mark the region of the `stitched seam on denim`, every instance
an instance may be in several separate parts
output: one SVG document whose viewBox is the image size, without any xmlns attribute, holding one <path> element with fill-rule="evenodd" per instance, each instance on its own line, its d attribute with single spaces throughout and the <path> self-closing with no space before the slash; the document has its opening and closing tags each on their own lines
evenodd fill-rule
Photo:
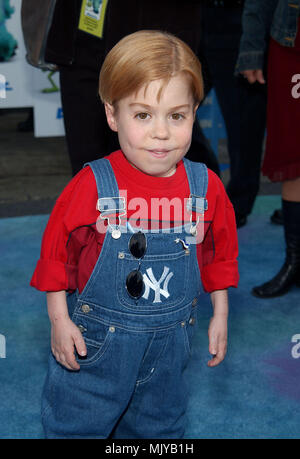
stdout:
<svg viewBox="0 0 300 459">
<path fill-rule="evenodd" d="M 193 325 L 192 325 L 188 323 L 188 321 L 187 320 L 185 327 L 182 327 L 184 331 L 185 337 L 186 349 L 188 353 L 188 356 L 190 356 L 192 351 L 191 342 L 189 338 L 188 331 L 189 327 L 195 327 L 197 323 L 196 321 Z M 191 317 L 197 318 L 196 317 L 196 310 L 195 313 L 191 314 L 190 318 Z M 192 341 L 192 338 L 191 339 Z"/>
<path fill-rule="evenodd" d="M 161 331 L 165 331 L 171 329 L 175 327 L 180 323 L 182 322 L 182 318 L 179 319 L 172 323 L 168 325 L 155 327 L 147 328 L 143 328 L 128 326 L 112 320 L 107 321 L 102 319 L 100 320 L 95 317 L 92 319 L 98 322 L 107 326 L 113 326 L 119 329 L 132 332 L 135 333 L 151 333 Z"/>
<path fill-rule="evenodd" d="M 111 191 L 108 195 L 119 196 L 119 191 L 115 176 L 110 163 L 108 159 L 102 158 L 93 164 L 93 166 L 89 165 L 91 168 L 95 177 L 96 183 L 97 185 L 98 197 L 107 196 L 106 189 Z M 99 271 L 103 262 L 106 252 L 108 248 L 108 232 L 106 232 L 103 244 L 102 249 L 91 274 L 80 296 L 83 295 L 87 295 L 90 289 L 94 284 L 96 275 Z"/>
<path fill-rule="evenodd" d="M 157 327 L 153 328 L 141 329 L 132 327 L 128 327 L 113 321 L 111 321 L 107 322 L 107 325 L 114 326 L 117 330 L 117 328 L 122 330 L 127 331 L 134 333 L 150 333 L 162 331 L 166 331 L 175 327 L 180 323 L 183 321 L 179 320 L 174 323 L 168 326 Z M 104 323 L 103 321 L 100 323 Z"/>
<path fill-rule="evenodd" d="M 127 309 L 128 310 L 138 310 L 143 312 L 150 311 L 152 312 L 161 310 L 161 307 L 157 306 L 144 305 L 144 306 L 139 305 L 135 306 L 128 303 L 124 300 L 125 301 L 119 300 L 123 307 Z M 184 293 L 180 299 L 175 299 L 172 303 L 168 303 L 168 306 L 164 306 L 163 310 L 165 311 L 170 310 L 174 308 L 179 306 L 181 303 L 185 301 L 185 298 Z"/>
<path fill-rule="evenodd" d="M 176 311 L 157 314 L 132 314 L 125 312 L 121 312 L 108 309 L 102 306 L 100 308 L 96 303 L 89 302 L 89 304 L 93 305 L 96 310 L 97 306 L 98 308 L 111 315 L 109 321 L 105 319 L 95 316 L 90 313 L 90 317 L 106 325 L 115 325 L 119 327 L 127 330 L 136 331 L 146 331 L 165 330 L 174 326 L 181 321 L 179 319 L 175 319 L 175 321 L 170 323 L 167 325 L 157 326 L 153 326 L 150 328 L 144 328 L 128 326 L 114 320 L 113 321 L 112 313 L 115 315 L 120 317 L 120 321 L 123 317 L 130 322 L 133 319 L 142 319 L 155 318 L 164 319 L 169 316 L 171 321 L 173 316 L 182 314 L 185 309 L 189 311 L 190 306 L 191 302 L 190 301 L 179 309 L 174 310 Z"/>
<path fill-rule="evenodd" d="M 156 372 L 157 367 L 156 365 L 163 354 L 166 348 L 167 344 L 169 340 L 170 332 L 167 335 L 166 341 L 164 346 L 161 350 L 156 359 L 154 360 L 152 368 L 154 368 L 154 371 L 151 372 L 151 369 L 149 375 L 145 378 L 136 382 L 136 388 L 142 384 L 143 384 L 149 381 L 153 376 Z"/>
<path fill-rule="evenodd" d="M 81 365 L 79 366 L 88 366 L 97 363 L 107 350 L 112 339 L 114 333 L 111 333 L 109 330 L 108 333 L 103 343 L 98 351 L 90 360 L 83 361 L 79 361 L 77 362 Z"/>
<path fill-rule="evenodd" d="M 201 289 L 201 270 L 199 265 L 199 261 L 197 255 L 197 247 L 194 248 L 194 249 L 196 253 L 195 254 L 192 261 L 194 265 L 195 273 L 195 275 L 197 279 L 197 291 L 198 289 L 197 295 L 200 295 Z"/>
<path fill-rule="evenodd" d="M 146 358 L 148 355 L 155 337 L 156 337 L 156 332 L 154 332 L 152 336 L 151 340 L 148 346 L 145 354 L 141 363 L 142 366 L 144 362 L 145 362 Z"/>
<path fill-rule="evenodd" d="M 104 340 L 100 342 L 101 341 L 96 341 L 86 337 L 84 337 L 84 338 L 86 342 L 86 344 L 87 344 L 93 347 L 98 348 L 103 346 L 105 342 L 105 338 Z"/>
<path fill-rule="evenodd" d="M 86 298 L 92 286 L 94 285 L 96 276 L 104 261 L 105 255 L 109 247 L 108 248 L 109 243 L 108 238 L 108 233 L 106 232 L 104 239 L 102 248 L 98 258 L 90 276 L 82 292 L 78 295 L 78 299 L 82 298 L 84 296 Z"/>
<path fill-rule="evenodd" d="M 102 197 L 107 195 L 106 189 L 110 191 L 110 195 L 119 196 L 119 192 L 118 187 L 112 167 L 108 159 L 104 158 L 98 160 L 92 164 L 89 164 L 94 174 L 97 185 L 98 197 Z"/>
<path fill-rule="evenodd" d="M 182 257 L 185 257 L 186 255 L 183 249 L 180 252 L 167 254 L 159 255 L 145 255 L 142 260 L 149 261 L 167 261 L 169 260 L 174 261 Z M 124 259 L 123 257 L 122 261 L 125 260 L 133 261 L 136 259 L 130 254 L 125 252 L 121 252 L 124 254 Z"/>
<path fill-rule="evenodd" d="M 56 362 L 57 367 L 55 368 L 49 377 L 53 378 L 53 376 L 62 368 L 58 365 L 60 365 L 56 360 L 53 354 L 52 355 Z M 48 404 L 41 413 L 41 417 L 44 418 L 50 410 L 52 406 L 50 405 L 52 404 Z M 54 388 L 52 384 L 51 387 L 50 395 L 53 399 L 53 396 Z"/>
<path fill-rule="evenodd" d="M 191 353 L 191 348 L 190 346 L 188 334 L 187 329 L 188 325 L 189 326 L 187 322 L 186 324 L 182 329 L 184 336 L 184 344 L 186 351 L 188 355 L 189 357 Z"/>
<path fill-rule="evenodd" d="M 80 360 L 79 363 L 82 365 L 87 365 L 92 362 L 96 357 L 97 355 L 97 361 L 101 356 L 102 354 L 98 356 L 98 354 L 102 349 L 104 353 L 106 349 L 106 348 L 103 350 L 104 347 L 108 345 L 107 342 L 109 339 L 109 342 L 112 337 L 112 333 L 108 330 L 107 331 L 104 339 L 102 342 L 94 340 L 90 338 L 83 336 L 87 344 L 99 349 L 91 359 L 88 359 L 84 361 Z M 80 317 L 81 318 L 85 320 L 92 319 L 90 320 L 106 326 L 109 327 L 110 323 L 105 322 L 90 315 L 88 317 L 84 314 L 80 313 L 75 313 L 77 314 L 73 314 L 74 320 L 77 316 L 80 321 Z"/>
<path fill-rule="evenodd" d="M 41 413 L 41 418 L 44 419 L 45 419 L 47 415 L 51 408 L 51 405 L 47 403 L 47 405 Z"/>
</svg>

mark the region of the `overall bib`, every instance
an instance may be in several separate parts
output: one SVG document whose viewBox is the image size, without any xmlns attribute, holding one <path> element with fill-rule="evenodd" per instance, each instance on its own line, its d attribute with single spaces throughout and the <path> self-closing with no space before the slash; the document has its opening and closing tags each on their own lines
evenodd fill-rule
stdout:
<svg viewBox="0 0 300 459">
<path fill-rule="evenodd" d="M 51 353 L 48 372 L 42 398 L 42 422 L 47 438 L 183 438 L 188 390 L 184 380 L 184 374 L 190 355 L 191 340 L 197 317 L 196 310 L 201 288 L 201 283 L 195 243 L 185 243 L 191 235 L 184 226 L 154 231 L 145 231 L 147 245 L 145 255 L 140 259 L 134 258 L 129 249 L 129 243 L 133 233 L 126 225 L 115 227 L 109 225 L 98 260 L 82 293 L 75 292 L 67 296 L 70 317 L 81 330 L 87 346 L 87 358 L 76 358 L 80 365 L 80 371 L 70 371 L 58 364 Z M 102 217 L 108 215 L 112 206 L 122 213 L 126 212 L 111 165 L 106 158 L 89 163 L 95 176 L 99 198 L 98 203 Z M 205 196 L 208 182 L 206 166 L 200 163 L 192 163 L 185 159 L 184 163 L 190 187 L 189 209 L 203 215 L 207 207 Z M 129 273 L 137 269 L 143 274 L 144 294 L 138 299 L 131 298 L 126 289 L 126 279 Z M 195 222 L 191 222 L 188 227 L 195 226 Z"/>
</svg>

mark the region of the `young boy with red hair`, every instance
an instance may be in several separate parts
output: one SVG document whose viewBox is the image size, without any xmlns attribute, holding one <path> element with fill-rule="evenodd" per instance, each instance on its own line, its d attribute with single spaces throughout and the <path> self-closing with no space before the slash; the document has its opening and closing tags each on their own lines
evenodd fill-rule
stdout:
<svg viewBox="0 0 300 459">
<path fill-rule="evenodd" d="M 47 292 L 48 311 L 52 327 L 52 353 L 43 395 L 43 424 L 47 438 L 182 438 L 184 434 L 188 390 L 185 384 L 185 370 L 189 359 L 202 282 L 205 291 L 211 294 L 213 313 L 209 328 L 209 350 L 212 356 L 208 366 L 215 366 L 225 358 L 227 344 L 228 286 L 236 287 L 238 282 L 237 259 L 237 240 L 234 211 L 218 177 L 201 163 L 193 163 L 183 158 L 189 148 L 197 108 L 203 97 L 203 83 L 200 62 L 187 45 L 173 35 L 157 31 L 139 31 L 124 38 L 109 52 L 101 70 L 99 89 L 110 128 L 118 133 L 121 149 L 104 158 L 90 163 L 74 177 L 58 199 L 43 237 L 41 256 L 31 282 L 32 286 Z M 162 206 L 159 212 L 154 204 Z"/>
</svg>

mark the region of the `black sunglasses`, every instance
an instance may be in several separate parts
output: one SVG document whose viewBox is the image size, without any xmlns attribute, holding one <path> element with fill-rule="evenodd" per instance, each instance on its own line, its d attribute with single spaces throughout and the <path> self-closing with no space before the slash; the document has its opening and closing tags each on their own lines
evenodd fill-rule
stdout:
<svg viewBox="0 0 300 459">
<path fill-rule="evenodd" d="M 138 269 L 134 270 L 127 275 L 126 282 L 126 288 L 128 293 L 132 298 L 137 299 L 141 297 L 143 293 L 144 287 L 143 275 L 140 270 L 140 261 L 139 264 Z M 146 239 L 145 234 L 140 231 L 133 234 L 129 241 L 129 250 L 132 255 L 137 259 L 141 260 L 144 256 L 146 252 L 147 247 L 147 243 Z"/>
</svg>

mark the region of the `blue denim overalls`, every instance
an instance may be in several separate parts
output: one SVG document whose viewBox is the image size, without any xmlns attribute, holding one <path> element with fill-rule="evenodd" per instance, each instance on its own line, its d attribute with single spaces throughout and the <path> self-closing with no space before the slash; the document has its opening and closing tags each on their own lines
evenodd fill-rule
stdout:
<svg viewBox="0 0 300 459">
<path fill-rule="evenodd" d="M 147 243 L 146 254 L 139 260 L 133 257 L 128 248 L 132 232 L 124 225 L 113 228 L 109 226 L 100 255 L 92 273 L 82 293 L 75 292 L 67 297 L 70 316 L 84 336 L 88 351 L 85 359 L 77 358 L 81 370 L 72 372 L 58 364 L 51 355 L 42 401 L 42 420 L 47 438 L 182 438 L 184 434 L 188 389 L 184 382 L 184 371 L 189 360 L 191 340 L 196 321 L 196 312 L 200 288 L 200 275 L 196 253 L 196 244 L 186 244 L 188 233 L 184 227 L 145 232 Z M 111 204 L 122 211 L 122 203 L 114 173 L 108 160 L 100 159 L 89 164 L 95 175 L 98 190 L 100 209 L 104 216 L 110 212 Z M 205 198 L 208 183 L 206 165 L 199 163 L 192 163 L 185 158 L 184 162 L 190 187 L 189 208 L 203 215 L 208 205 Z M 142 271 L 144 282 L 144 292 L 142 297 L 136 300 L 129 296 L 125 286 L 127 274 L 138 268 Z"/>
</svg>

